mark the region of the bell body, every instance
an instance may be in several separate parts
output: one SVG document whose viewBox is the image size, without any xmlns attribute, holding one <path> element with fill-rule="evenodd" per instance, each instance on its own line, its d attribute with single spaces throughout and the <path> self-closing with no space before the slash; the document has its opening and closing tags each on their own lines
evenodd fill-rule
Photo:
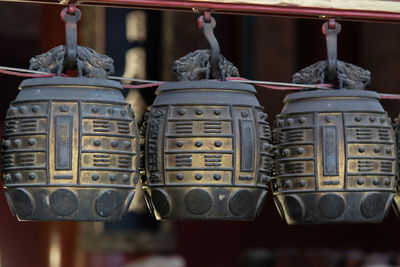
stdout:
<svg viewBox="0 0 400 267">
<path fill-rule="evenodd" d="M 145 164 L 148 190 L 148 203 L 158 219 L 244 220 L 252 220 L 261 208 L 266 194 L 266 183 L 269 178 L 272 163 L 271 154 L 269 154 L 271 134 L 267 118 L 255 96 L 255 90 L 253 86 L 231 82 L 205 81 L 173 82 L 161 85 L 157 91 L 157 96 L 150 110 L 146 128 Z"/>
<path fill-rule="evenodd" d="M 9 205 L 15 215 L 21 220 L 114 220 L 120 218 L 128 208 L 134 194 L 134 186 L 137 182 L 138 164 L 138 135 L 133 113 L 121 94 L 121 85 L 113 81 L 100 79 L 55 77 L 24 80 L 20 86 L 21 91 L 15 101 L 11 103 L 7 114 L 3 136 L 3 180 Z"/>
<path fill-rule="evenodd" d="M 272 185 L 275 201 L 282 217 L 290 224 L 337 223 L 355 223 L 380 222 L 389 211 L 394 193 L 396 164 L 395 166 L 396 150 L 394 143 L 394 135 L 389 118 L 378 101 L 379 97 L 375 92 L 360 90 L 318 90 L 294 93 L 287 96 L 284 101 L 285 105 L 282 112 L 277 118 L 273 134 L 275 147 L 274 176 L 272 180 Z"/>
</svg>

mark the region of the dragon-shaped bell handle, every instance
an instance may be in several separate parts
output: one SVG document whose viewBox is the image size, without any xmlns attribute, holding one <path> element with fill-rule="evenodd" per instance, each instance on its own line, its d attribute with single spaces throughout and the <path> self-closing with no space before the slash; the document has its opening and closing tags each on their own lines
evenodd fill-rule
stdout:
<svg viewBox="0 0 400 267">
<path fill-rule="evenodd" d="M 341 25 L 333 19 L 331 19 L 322 25 L 322 31 L 326 37 L 327 60 L 320 61 L 301 70 L 293 75 L 293 83 L 300 84 L 321 84 L 328 83 L 332 85 L 332 88 L 341 89 L 350 89 L 363 90 L 366 86 L 370 84 L 371 74 L 369 71 L 357 66 L 337 59 L 337 37 L 341 30 Z"/>
<path fill-rule="evenodd" d="M 197 23 L 198 27 L 203 30 L 204 35 L 210 45 L 210 49 L 197 50 L 186 55 L 175 61 L 173 65 L 173 72 L 179 81 L 196 81 L 206 79 L 216 79 L 224 81 L 228 77 L 238 77 L 239 73 L 238 69 L 222 55 L 220 53 L 220 46 L 214 34 L 214 29 L 216 26 L 216 21 L 207 10 L 203 15 L 198 18 Z"/>
<path fill-rule="evenodd" d="M 66 45 L 60 45 L 42 54 L 31 58 L 30 63 L 30 69 L 38 71 L 41 71 L 55 74 L 59 76 L 66 70 L 73 70 L 77 69 L 79 77 L 96 78 L 104 79 L 114 73 L 114 63 L 112 59 L 106 55 L 103 55 L 90 48 L 77 45 L 77 23 L 81 17 L 81 11 L 76 7 L 74 3 L 70 3 L 69 6 L 63 9 L 60 14 L 61 18 L 65 23 Z"/>
</svg>

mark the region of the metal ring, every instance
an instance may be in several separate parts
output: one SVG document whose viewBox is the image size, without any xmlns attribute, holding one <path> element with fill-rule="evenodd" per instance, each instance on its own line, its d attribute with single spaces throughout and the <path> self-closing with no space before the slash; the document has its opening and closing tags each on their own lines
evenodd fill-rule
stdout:
<svg viewBox="0 0 400 267">
<path fill-rule="evenodd" d="M 199 17 L 198 20 L 197 19 L 199 29 L 203 29 L 206 23 L 208 24 L 212 23 L 211 24 L 213 30 L 216 26 L 216 22 L 215 20 L 211 15 L 210 19 L 211 19 L 208 23 L 205 19 L 205 15 L 204 17 L 203 15 Z"/>
</svg>

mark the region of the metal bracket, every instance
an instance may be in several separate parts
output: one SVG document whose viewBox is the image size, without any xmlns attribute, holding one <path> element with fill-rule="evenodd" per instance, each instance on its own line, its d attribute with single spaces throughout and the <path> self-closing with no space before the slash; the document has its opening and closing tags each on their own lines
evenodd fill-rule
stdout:
<svg viewBox="0 0 400 267">
<path fill-rule="evenodd" d="M 65 22 L 66 44 L 66 65 L 67 69 L 71 70 L 76 68 L 77 62 L 77 23 L 81 18 L 81 11 L 76 8 L 75 4 L 71 4 L 62 10 L 60 15 L 62 20 Z"/>
<path fill-rule="evenodd" d="M 335 19 L 330 19 L 329 21 L 324 23 L 322 27 L 322 31 L 325 35 L 326 37 L 327 53 L 328 62 L 327 71 L 327 81 L 331 83 L 334 83 L 337 79 L 337 35 L 340 33 L 341 29 L 341 25 L 334 20 Z"/>
<path fill-rule="evenodd" d="M 201 15 L 198 19 L 198 27 L 203 30 L 204 35 L 208 42 L 210 46 L 211 50 L 210 63 L 211 75 L 216 79 L 224 79 L 223 75 L 221 75 L 221 71 L 220 71 L 218 66 L 220 54 L 220 47 L 218 42 L 215 36 L 213 31 L 216 26 L 216 22 L 214 18 L 212 17 L 210 12 L 206 11 L 202 17 Z"/>
</svg>

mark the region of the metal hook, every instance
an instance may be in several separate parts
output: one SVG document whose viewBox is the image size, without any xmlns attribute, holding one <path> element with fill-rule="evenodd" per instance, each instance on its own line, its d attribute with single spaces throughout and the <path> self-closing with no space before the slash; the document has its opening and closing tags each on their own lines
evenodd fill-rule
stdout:
<svg viewBox="0 0 400 267">
<path fill-rule="evenodd" d="M 218 42 L 214 34 L 213 30 L 216 26 L 216 22 L 214 18 L 212 17 L 210 12 L 206 11 L 202 17 L 201 15 L 198 19 L 198 27 L 203 30 L 204 35 L 207 40 L 209 44 L 211 49 L 210 64 L 211 72 L 212 76 L 216 79 L 224 79 L 221 74 L 219 70 L 218 64 L 220 55 L 220 47 Z"/>
<path fill-rule="evenodd" d="M 81 10 L 77 9 L 74 2 L 67 7 L 62 10 L 60 15 L 62 20 L 65 22 L 66 44 L 66 67 L 71 70 L 76 68 L 77 60 L 77 23 L 81 18 Z"/>
<path fill-rule="evenodd" d="M 322 27 L 322 32 L 326 35 L 327 55 L 328 60 L 327 75 L 327 81 L 332 83 L 336 81 L 337 77 L 337 35 L 340 33 L 341 29 L 341 25 L 334 20 L 335 19 L 330 19 L 329 21 L 324 23 Z"/>
</svg>

